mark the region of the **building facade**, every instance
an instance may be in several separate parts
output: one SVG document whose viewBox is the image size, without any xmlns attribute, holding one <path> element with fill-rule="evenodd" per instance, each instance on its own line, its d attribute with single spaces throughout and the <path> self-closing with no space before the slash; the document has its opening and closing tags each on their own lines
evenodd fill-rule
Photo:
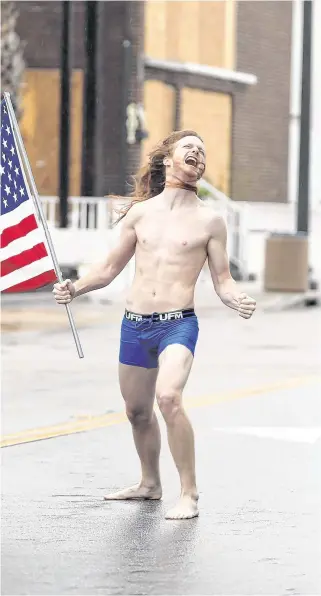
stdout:
<svg viewBox="0 0 321 596">
<path fill-rule="evenodd" d="M 145 2 L 97 2 L 97 78 L 94 179 L 93 195 L 124 192 L 124 180 L 145 160 L 152 145 L 175 128 L 195 128 L 203 138 L 207 146 L 208 162 L 206 175 L 209 182 L 236 200 L 285 202 L 287 198 L 288 172 L 289 112 L 291 60 L 292 2 L 286 1 L 251 0 L 193 1 L 149 1 Z M 62 7 L 60 2 L 42 1 L 16 2 L 19 10 L 18 33 L 26 42 L 25 55 L 27 67 L 23 92 L 23 113 L 21 128 L 40 194 L 53 195 L 58 194 L 59 116 L 60 88 L 59 79 Z M 81 189 L 84 95 L 86 59 L 84 47 L 86 2 L 73 2 L 71 139 L 70 194 L 79 196 Z M 123 102 L 125 81 L 127 85 L 128 102 L 143 103 L 145 111 L 145 123 L 149 136 L 141 144 L 123 145 L 124 120 Z M 133 44 L 132 70 L 129 82 L 124 80 L 123 42 L 127 39 Z"/>
<path fill-rule="evenodd" d="M 111 193 L 123 193 L 125 179 L 140 166 L 140 151 L 138 146 L 128 146 L 124 157 L 122 133 L 124 125 L 124 116 L 122 108 L 123 86 L 123 40 L 131 39 L 133 53 L 132 68 L 128 84 L 128 101 L 138 102 L 143 100 L 143 73 L 142 64 L 144 48 L 143 2 L 97 2 L 96 27 L 96 39 L 97 51 L 95 64 L 96 74 L 96 95 L 94 136 L 93 195 L 100 196 Z M 59 168 L 60 66 L 61 56 L 62 2 L 39 0 L 15 2 L 19 10 L 18 33 L 26 43 L 25 56 L 27 67 L 23 92 L 23 113 L 21 128 L 27 150 L 41 194 L 55 196 L 58 192 Z M 81 195 L 81 180 L 83 133 L 84 93 L 86 62 L 85 47 L 87 2 L 72 1 L 72 9 L 70 45 L 72 73 L 71 90 L 70 195 Z"/>
<path fill-rule="evenodd" d="M 219 77 L 211 91 L 195 87 L 191 84 L 183 88 L 181 94 L 181 127 L 196 128 L 204 138 L 207 146 L 208 158 L 207 176 L 211 183 L 237 200 L 258 201 L 287 201 L 288 127 L 290 79 L 292 2 L 283 1 L 242 1 L 226 0 L 221 2 L 150 2 L 146 4 L 145 19 L 145 52 L 148 57 L 196 63 L 233 71 L 254 74 L 257 78 L 257 84 L 250 88 L 236 84 L 230 89 L 223 89 Z M 146 81 L 145 86 L 145 108 L 152 133 L 144 148 L 146 152 L 156 139 L 167 133 L 174 124 L 173 114 L 175 103 L 172 86 L 165 88 L 159 83 Z"/>
</svg>

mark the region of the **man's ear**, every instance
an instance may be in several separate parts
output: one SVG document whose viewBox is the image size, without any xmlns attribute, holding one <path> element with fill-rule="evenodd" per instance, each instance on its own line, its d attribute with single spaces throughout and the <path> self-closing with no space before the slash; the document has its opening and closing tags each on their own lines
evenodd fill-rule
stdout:
<svg viewBox="0 0 321 596">
<path fill-rule="evenodd" d="M 163 161 L 163 163 L 165 166 L 169 166 L 170 164 L 170 159 L 169 157 L 165 157 Z"/>
</svg>

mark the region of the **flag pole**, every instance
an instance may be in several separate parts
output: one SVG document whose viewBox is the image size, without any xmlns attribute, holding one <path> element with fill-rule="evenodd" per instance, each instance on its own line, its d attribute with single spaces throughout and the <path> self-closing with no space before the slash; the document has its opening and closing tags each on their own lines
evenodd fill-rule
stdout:
<svg viewBox="0 0 321 596">
<path fill-rule="evenodd" d="M 50 234 L 46 219 L 44 215 L 41 203 L 31 168 L 17 121 L 10 97 L 10 93 L 5 92 L 3 93 L 12 123 L 14 132 L 16 135 L 16 139 L 20 154 L 23 160 L 28 176 L 37 212 L 42 224 L 50 253 L 53 261 L 55 272 L 60 283 L 62 283 L 63 279 L 55 251 Z M 83 358 L 84 356 L 77 331 L 69 305 L 65 305 L 69 320 L 70 325 L 77 349 L 79 358 Z"/>
</svg>

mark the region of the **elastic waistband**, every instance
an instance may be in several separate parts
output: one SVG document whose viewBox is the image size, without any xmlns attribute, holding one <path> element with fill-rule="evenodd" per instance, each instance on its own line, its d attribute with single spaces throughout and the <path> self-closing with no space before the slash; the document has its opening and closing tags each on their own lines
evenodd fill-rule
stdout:
<svg viewBox="0 0 321 596">
<path fill-rule="evenodd" d="M 148 321 L 164 321 L 177 320 L 190 317 L 195 316 L 195 312 L 194 309 L 189 309 L 172 311 L 160 313 L 155 313 L 147 315 L 143 314 L 134 313 L 125 309 L 125 318 L 133 321 L 137 322 L 145 320 Z"/>
</svg>

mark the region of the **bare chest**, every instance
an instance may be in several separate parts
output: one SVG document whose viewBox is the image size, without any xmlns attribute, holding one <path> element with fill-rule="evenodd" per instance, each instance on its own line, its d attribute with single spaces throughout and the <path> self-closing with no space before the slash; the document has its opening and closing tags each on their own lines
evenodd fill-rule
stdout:
<svg viewBox="0 0 321 596">
<path fill-rule="evenodd" d="M 207 240 L 206 232 L 203 225 L 199 222 L 189 218 L 189 220 L 184 222 L 176 220 L 172 221 L 169 219 L 159 217 L 158 221 L 141 222 L 136 231 L 138 243 L 142 249 L 151 250 L 156 252 L 165 250 L 174 253 L 184 252 L 199 249 L 206 246 Z"/>
</svg>

